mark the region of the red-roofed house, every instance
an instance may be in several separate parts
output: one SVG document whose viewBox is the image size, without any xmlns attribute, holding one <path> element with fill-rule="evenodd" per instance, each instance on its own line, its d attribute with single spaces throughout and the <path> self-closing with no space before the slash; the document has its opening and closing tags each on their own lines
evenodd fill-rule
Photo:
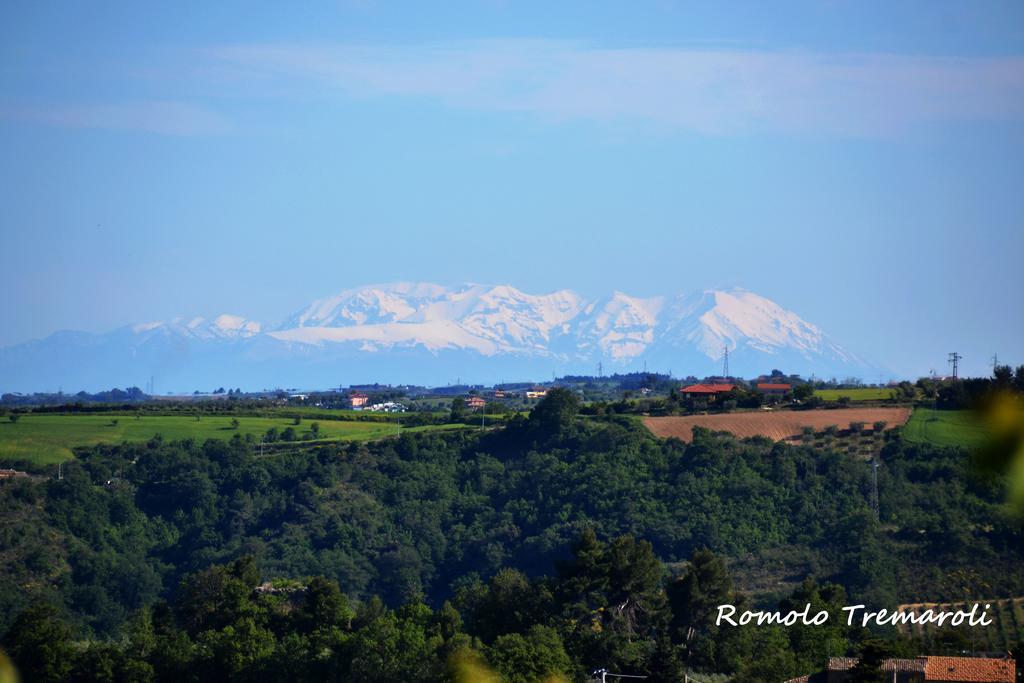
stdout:
<svg viewBox="0 0 1024 683">
<path fill-rule="evenodd" d="M 694 384 L 682 388 L 679 390 L 685 399 L 704 399 L 710 401 L 714 401 L 718 395 L 729 392 L 734 389 L 735 385 L 731 384 Z"/>
<path fill-rule="evenodd" d="M 474 395 L 465 399 L 465 407 L 470 410 L 475 411 L 485 408 L 486 402 L 482 397 Z"/>
<path fill-rule="evenodd" d="M 758 383 L 756 386 L 758 392 L 768 395 L 775 395 L 782 396 L 792 391 L 792 386 L 787 383 Z"/>
</svg>

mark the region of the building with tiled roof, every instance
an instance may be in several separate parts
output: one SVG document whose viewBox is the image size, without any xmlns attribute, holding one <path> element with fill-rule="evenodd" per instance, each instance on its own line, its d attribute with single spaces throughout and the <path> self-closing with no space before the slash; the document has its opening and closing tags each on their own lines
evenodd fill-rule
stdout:
<svg viewBox="0 0 1024 683">
<path fill-rule="evenodd" d="M 1011 658 L 943 657 L 926 657 L 925 680 L 943 683 L 972 683 L 976 682 L 987 683 L 1014 683 L 1016 674 L 1015 661 Z"/>
<path fill-rule="evenodd" d="M 685 399 L 705 399 L 712 401 L 720 394 L 727 393 L 733 390 L 735 386 L 734 384 L 692 384 L 679 390 Z"/>
<path fill-rule="evenodd" d="M 792 386 L 787 383 L 774 383 L 766 382 L 764 383 L 757 383 L 756 387 L 757 391 L 764 394 L 777 395 L 783 395 L 792 391 Z"/>
<path fill-rule="evenodd" d="M 890 683 L 917 683 L 925 680 L 925 657 L 920 657 L 914 659 L 892 658 L 884 660 L 880 667 L 881 671 L 886 674 L 886 680 Z M 833 657 L 829 659 L 827 670 L 827 683 L 839 683 L 848 679 L 850 670 L 854 668 L 858 662 L 858 658 L 842 657 Z"/>
<path fill-rule="evenodd" d="M 887 683 L 1016 683 L 1015 661 L 1008 656 L 999 658 L 924 656 L 911 659 L 891 658 L 883 661 L 880 668 Z M 830 657 L 825 671 L 791 680 L 786 683 L 811 683 L 822 679 L 828 683 L 844 683 L 850 679 L 851 671 L 860 660 L 850 657 Z"/>
</svg>

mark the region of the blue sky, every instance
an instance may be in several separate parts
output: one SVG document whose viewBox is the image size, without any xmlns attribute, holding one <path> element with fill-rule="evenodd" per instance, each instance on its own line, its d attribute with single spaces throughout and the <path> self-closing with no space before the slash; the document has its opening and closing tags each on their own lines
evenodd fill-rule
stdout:
<svg viewBox="0 0 1024 683">
<path fill-rule="evenodd" d="M 1024 363 L 1024 164 L 1024 4 L 1017 2 L 595 3 L 505 2 L 390 3 L 369 1 L 304 4 L 301 9 L 268 3 L 5 3 L 0 8 L 0 267 L 7 289 L 0 328 L 0 346 L 65 329 L 103 330 L 138 321 L 232 312 L 272 324 L 315 298 L 360 284 L 401 280 L 507 283 L 535 293 L 568 287 L 596 297 L 617 289 L 641 296 L 738 285 L 768 297 L 817 324 L 851 349 L 906 375 L 944 370 L 947 351 L 960 350 L 968 373 L 983 373 L 993 351 L 1009 362 Z"/>
</svg>

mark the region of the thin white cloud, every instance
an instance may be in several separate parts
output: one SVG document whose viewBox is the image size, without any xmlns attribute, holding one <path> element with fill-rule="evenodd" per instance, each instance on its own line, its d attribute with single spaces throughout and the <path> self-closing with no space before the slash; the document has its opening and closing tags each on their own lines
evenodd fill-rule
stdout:
<svg viewBox="0 0 1024 683">
<path fill-rule="evenodd" d="M 924 124 L 956 122 L 1018 121 L 1024 118 L 1024 56 L 980 58 L 687 49 L 604 49 L 559 42 L 514 40 L 411 47 L 245 45 L 218 47 L 204 53 L 219 68 L 229 68 L 251 85 L 286 82 L 359 97 L 404 96 L 432 98 L 456 107 L 533 113 L 544 117 L 572 120 L 642 120 L 702 132 L 804 131 L 861 135 L 885 134 Z"/>
<path fill-rule="evenodd" d="M 0 115 L 6 118 L 42 124 L 67 127 L 141 131 L 165 135 L 190 137 L 217 134 L 226 131 L 229 125 L 222 116 L 206 108 L 186 103 L 169 101 L 147 102 L 33 105 L 29 106 L 13 106 L 0 108 Z"/>
</svg>

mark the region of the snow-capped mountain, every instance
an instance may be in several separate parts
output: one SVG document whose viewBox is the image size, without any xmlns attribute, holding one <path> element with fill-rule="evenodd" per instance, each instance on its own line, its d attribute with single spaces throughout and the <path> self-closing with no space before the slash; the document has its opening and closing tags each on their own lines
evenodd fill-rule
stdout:
<svg viewBox="0 0 1024 683">
<path fill-rule="evenodd" d="M 660 313 L 664 304 L 664 299 L 660 297 L 647 299 L 632 297 L 619 291 L 604 300 L 594 303 L 587 307 L 584 318 L 578 323 L 577 348 L 583 355 L 607 358 L 613 362 L 626 362 L 645 353 L 655 341 L 655 333 Z"/>
<path fill-rule="evenodd" d="M 377 351 L 400 345 L 420 345 L 430 351 L 458 348 L 469 349 L 485 355 L 501 353 L 547 353 L 552 336 L 568 332 L 566 325 L 580 313 L 583 303 L 579 296 L 567 290 L 540 296 L 530 295 L 508 286 L 467 285 L 453 289 L 427 284 L 398 283 L 357 288 L 317 301 L 291 317 L 270 335 L 279 340 L 318 345 L 331 342 L 360 342 L 362 350 Z"/>
<path fill-rule="evenodd" d="M 460 378 L 480 382 L 539 379 L 553 373 L 593 373 L 599 361 L 610 372 L 643 368 L 697 376 L 718 373 L 727 348 L 733 375 L 755 375 L 777 368 L 790 372 L 842 376 L 876 374 L 878 370 L 828 338 L 820 329 L 768 299 L 744 290 L 706 291 L 665 297 L 637 298 L 621 292 L 591 301 L 569 290 L 534 296 L 512 287 L 469 284 L 451 288 L 427 283 L 396 283 L 355 288 L 315 301 L 272 328 L 234 315 L 174 319 L 125 327 L 103 335 L 61 331 L 45 339 L 0 350 L 0 390 L 38 390 L 61 386 L 92 389 L 129 384 L 142 385 L 152 376 L 159 389 L 177 391 L 213 385 L 255 388 L 278 386 L 326 387 L 372 381 L 441 384 Z"/>
<path fill-rule="evenodd" d="M 211 319 L 200 317 L 194 317 L 187 320 L 179 317 L 166 322 L 153 322 L 134 325 L 129 328 L 132 334 L 140 335 L 144 338 L 156 334 L 174 335 L 197 339 L 233 339 L 253 337 L 261 332 L 261 323 L 247 320 L 239 316 L 223 314 Z"/>
</svg>

